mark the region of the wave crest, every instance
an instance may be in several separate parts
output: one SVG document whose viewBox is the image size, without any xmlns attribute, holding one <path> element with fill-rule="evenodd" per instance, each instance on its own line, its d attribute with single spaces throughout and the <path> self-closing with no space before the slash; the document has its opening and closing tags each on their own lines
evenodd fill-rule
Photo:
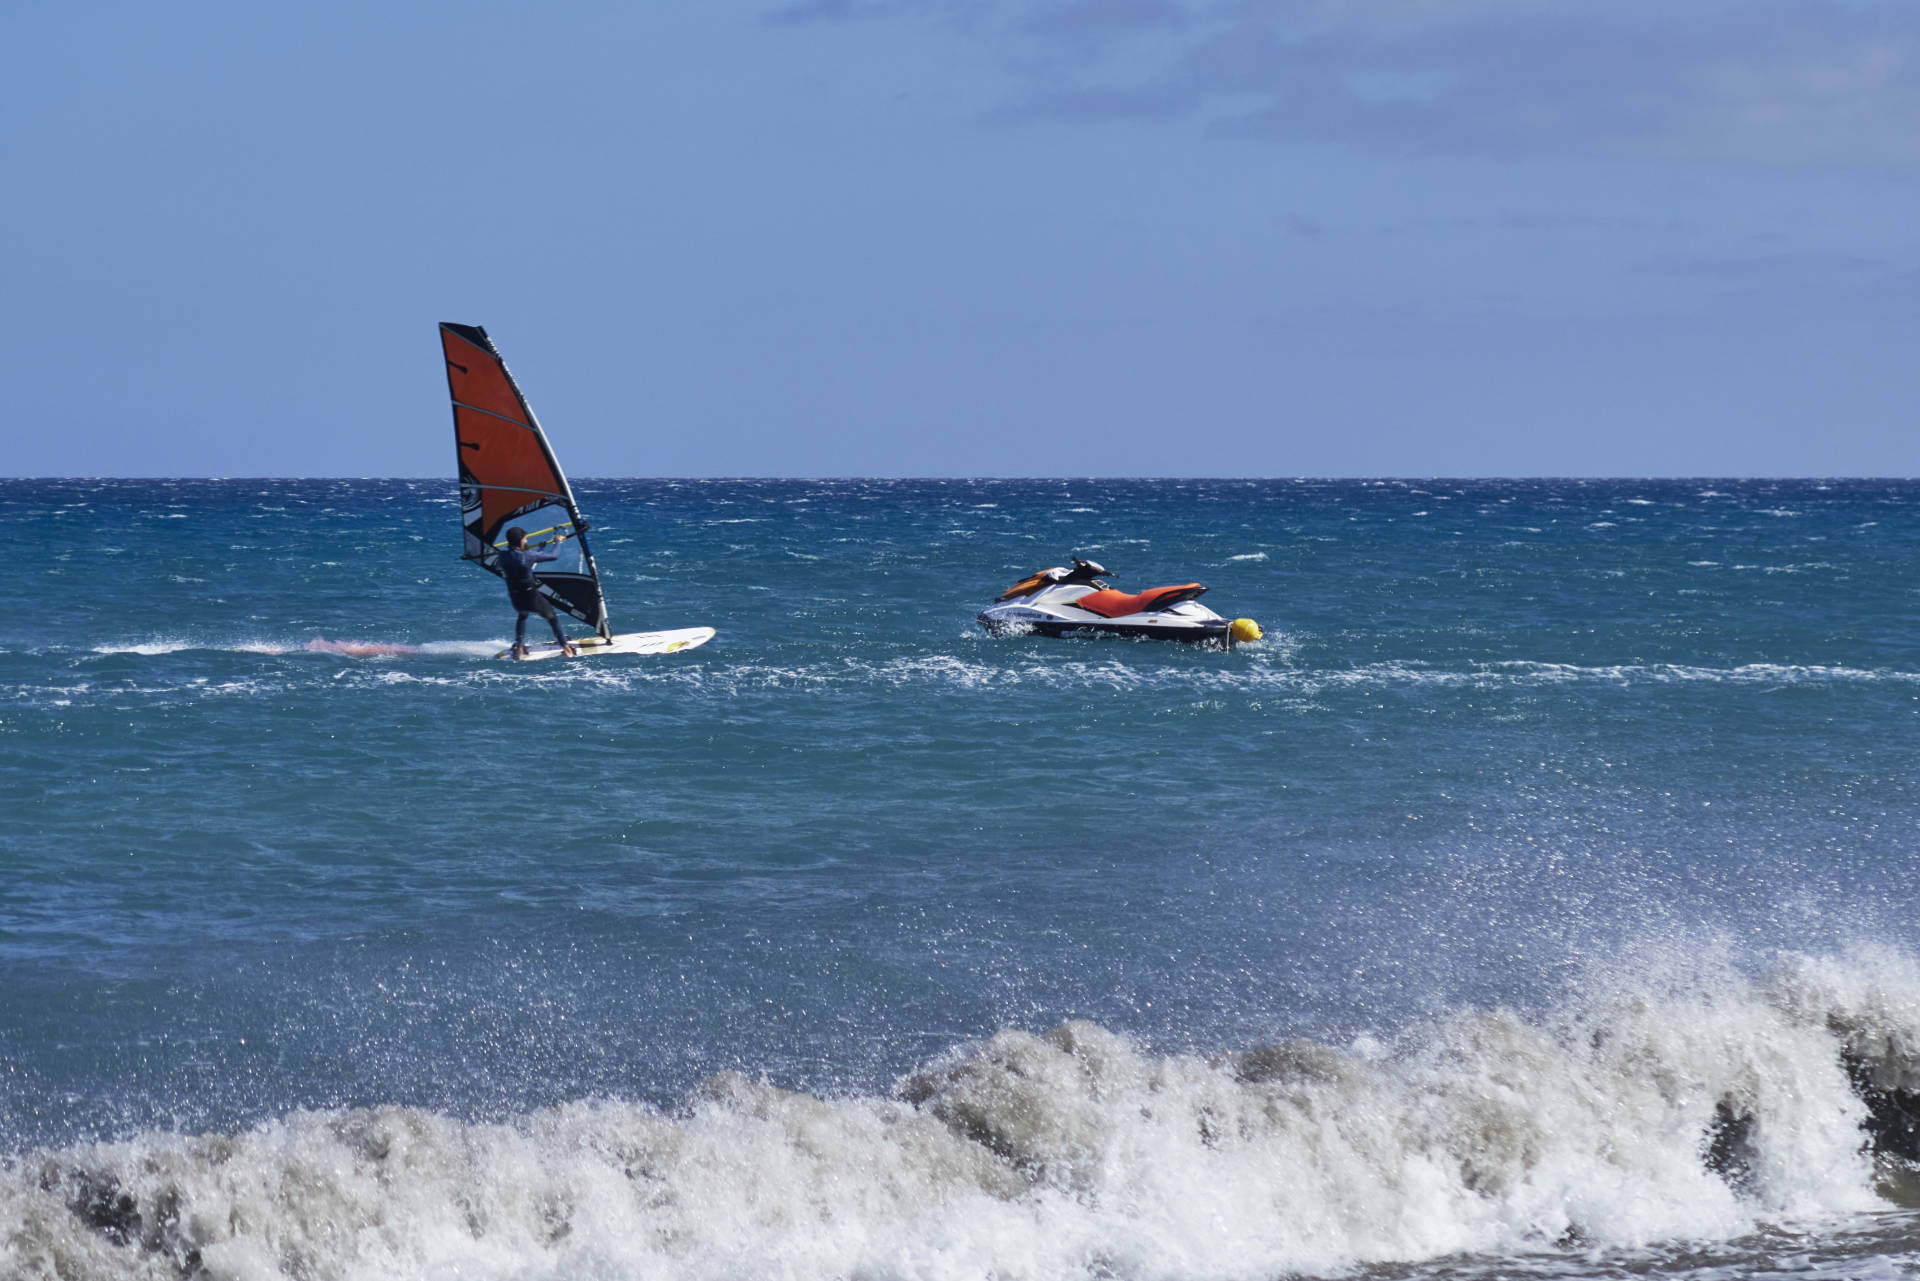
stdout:
<svg viewBox="0 0 1920 1281">
<path fill-rule="evenodd" d="M 615 1101 L 580 1102 L 489 1125 L 402 1106 L 294 1115 L 230 1135 L 155 1135 L 15 1157 L 0 1176 L 0 1219 L 17 1225 L 0 1248 L 0 1269 L 13 1276 L 415 1277 L 420 1276 L 835 1276 L 1016 1277 L 1276 1275 L 1460 1255 L 1734 1239 L 1762 1222 L 1807 1221 L 1877 1209 L 1876 1174 L 1920 1156 L 1899 1118 L 1920 1116 L 1920 972 L 1904 958 L 1790 959 L 1766 976 L 1659 994 L 1623 993 L 1541 1021 L 1503 1010 L 1466 1011 L 1387 1042 L 1289 1041 L 1215 1055 L 1153 1054 L 1096 1024 L 1071 1020 L 1041 1034 L 1009 1028 L 902 1079 L 890 1097 L 817 1098 L 730 1073 L 709 1079 L 675 1112 Z"/>
</svg>

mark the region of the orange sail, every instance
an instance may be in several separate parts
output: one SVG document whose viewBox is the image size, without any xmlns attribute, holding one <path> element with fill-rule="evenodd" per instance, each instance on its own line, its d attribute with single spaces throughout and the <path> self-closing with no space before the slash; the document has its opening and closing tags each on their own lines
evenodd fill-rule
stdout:
<svg viewBox="0 0 1920 1281">
<path fill-rule="evenodd" d="M 587 526 L 545 434 L 484 328 L 442 322 L 440 328 L 456 430 L 465 556 L 497 574 L 505 527 L 514 521 L 529 527 L 529 542 L 538 545 L 542 534 L 569 534 L 571 556 L 540 572 L 544 592 L 558 608 L 609 636 L 611 631 L 596 568 L 584 537 Z"/>
</svg>

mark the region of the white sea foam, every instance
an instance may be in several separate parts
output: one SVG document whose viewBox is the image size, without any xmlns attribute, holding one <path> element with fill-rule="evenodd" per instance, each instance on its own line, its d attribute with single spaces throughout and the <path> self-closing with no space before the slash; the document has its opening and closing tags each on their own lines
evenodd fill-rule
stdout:
<svg viewBox="0 0 1920 1281">
<path fill-rule="evenodd" d="M 511 645 L 505 637 L 497 640 L 461 641 L 456 640 L 423 642 L 417 647 L 422 654 L 473 659 L 491 659 Z"/>
<path fill-rule="evenodd" d="M 1725 668 L 1675 664 L 1589 666 L 1525 661 L 1512 661 L 1485 665 L 1493 671 L 1502 672 L 1516 680 L 1552 683 L 1592 680 L 1623 683 L 1642 682 L 1666 684 L 1687 682 L 1792 684 L 1890 681 L 1901 683 L 1920 682 L 1920 673 L 1888 669 L 1866 669 L 1841 666 L 1756 663 Z M 1461 675 L 1457 673 L 1424 673 L 1425 677 L 1446 680 Z"/>
<path fill-rule="evenodd" d="M 1619 1275 L 1607 1256 L 1678 1263 L 1769 1224 L 1815 1233 L 1853 1230 L 1877 1209 L 1873 1115 L 1848 1073 L 1884 1092 L 1920 1087 L 1920 971 L 1904 956 L 1790 957 L 1762 978 L 1625 986 L 1538 1020 L 1499 1010 L 1467 1011 L 1391 1039 L 1270 1044 L 1205 1056 L 1152 1054 L 1099 1026 L 1073 1021 L 1039 1034 L 1014 1028 L 945 1056 L 878 1097 L 819 1098 L 728 1073 L 711 1079 L 673 1113 L 622 1101 L 584 1101 L 489 1125 L 401 1107 L 290 1115 L 231 1135 L 160 1135 L 26 1154 L 0 1169 L 0 1272 L 11 1277 L 417 1278 L 630 1277 L 1199 1278 L 1343 1273 L 1363 1264 L 1452 1258 L 1461 1275 L 1511 1275 L 1520 1255 L 1561 1275 Z M 1812 1241 L 1800 1238 L 1771 1261 L 1786 1272 Z"/>
<path fill-rule="evenodd" d="M 851 659 L 835 667 L 729 668 L 700 673 L 701 681 L 823 686 L 880 682 L 891 685 L 939 684 L 980 689 L 1017 685 L 1063 688 L 1314 693 L 1326 689 L 1403 685 L 1437 687 L 1492 688 L 1591 683 L 1614 684 L 1748 683 L 1773 685 L 1875 682 L 1920 683 L 1920 672 L 1817 665 L 1758 664 L 1718 667 L 1672 664 L 1583 665 L 1524 660 L 1501 661 L 1451 668 L 1392 661 L 1341 668 L 1297 668 L 1285 664 L 1292 646 L 1287 636 L 1276 633 L 1257 648 L 1272 653 L 1255 655 L 1253 645 L 1210 666 L 1148 665 L 1134 662 L 1125 642 L 1084 642 L 1087 646 L 1112 645 L 1122 651 L 1114 657 L 1070 662 L 998 663 L 966 660 L 956 656 L 932 656 L 875 663 Z"/>
<path fill-rule="evenodd" d="M 169 639 L 138 642 L 109 642 L 91 646 L 91 652 L 98 654 L 134 654 L 144 656 L 155 656 L 173 653 L 193 648 L 193 643 L 182 640 Z"/>
<path fill-rule="evenodd" d="M 1334 691 L 1405 687 L 1497 690 L 1557 687 L 1713 684 L 1765 686 L 1920 684 L 1920 671 L 1828 665 L 1761 663 L 1720 666 L 1660 663 L 1595 665 L 1516 659 L 1443 666 L 1411 661 L 1387 661 L 1344 667 L 1296 667 L 1299 638 L 1275 629 L 1265 640 L 1194 662 L 1184 650 L 1115 640 L 1047 641 L 1045 654 L 1013 648 L 1035 644 L 966 634 L 950 652 L 882 657 L 837 653 L 829 660 L 788 663 L 729 661 L 691 656 L 636 665 L 611 661 L 510 665 L 489 661 L 509 644 L 506 640 L 428 642 L 417 646 L 349 643 L 315 652 L 308 646 L 269 644 L 226 646 L 228 652 L 344 660 L 347 668 L 306 663 L 208 686 L 204 677 L 134 690 L 116 687 L 121 694 L 263 694 L 320 679 L 348 678 L 349 683 L 447 685 L 535 680 L 587 681 L 611 687 L 667 686 L 729 699 L 769 692 L 840 692 L 927 689 L 973 692 L 1035 688 L 1203 697 L 1234 696 L 1309 699 Z M 192 647 L 183 641 L 97 649 L 101 653 L 165 654 Z M 91 696 L 85 686 L 54 692 Z M 21 696 L 37 702 L 44 690 Z"/>
</svg>

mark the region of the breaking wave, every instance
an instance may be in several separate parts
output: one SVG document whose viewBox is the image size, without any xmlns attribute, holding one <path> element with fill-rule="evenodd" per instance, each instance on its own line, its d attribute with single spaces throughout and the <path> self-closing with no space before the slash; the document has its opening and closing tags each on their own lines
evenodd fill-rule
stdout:
<svg viewBox="0 0 1920 1281">
<path fill-rule="evenodd" d="M 1042 1033 L 1007 1029 L 903 1077 L 886 1097 L 814 1097 L 728 1072 L 710 1079 L 673 1111 L 613 1100 L 582 1101 L 491 1124 L 401 1107 L 291 1114 L 232 1134 L 162 1134 L 16 1155 L 0 1171 L 0 1273 L 17 1277 L 908 1277 L 923 1278 L 1252 1277 L 1344 1273 L 1364 1264 L 1453 1258 L 1448 1275 L 1476 1275 L 1519 1253 L 1547 1256 L 1556 1272 L 1607 1275 L 1606 1251 L 1653 1251 L 1677 1262 L 1704 1242 L 1732 1242 L 1769 1225 L 1816 1231 L 1872 1221 L 1920 1151 L 1920 968 L 1901 954 L 1785 958 L 1764 975 L 1610 991 L 1534 1020 L 1501 1009 L 1462 1012 L 1388 1040 L 1292 1041 L 1206 1056 L 1153 1053 L 1098 1025 L 1070 1021 Z"/>
</svg>

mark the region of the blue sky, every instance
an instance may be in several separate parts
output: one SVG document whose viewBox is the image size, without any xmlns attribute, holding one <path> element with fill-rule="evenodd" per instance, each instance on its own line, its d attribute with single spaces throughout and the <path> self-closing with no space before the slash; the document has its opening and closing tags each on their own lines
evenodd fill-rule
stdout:
<svg viewBox="0 0 1920 1281">
<path fill-rule="evenodd" d="M 1920 475 L 1920 4 L 1857 0 L 1026 0 L 727 0 L 640 5 L 106 3 L 10 6 L 0 15 L 1 347 L 11 402 L 9 472 L 20 475 L 450 475 L 453 439 L 433 326 L 444 318 L 490 329 L 575 475 Z"/>
</svg>

